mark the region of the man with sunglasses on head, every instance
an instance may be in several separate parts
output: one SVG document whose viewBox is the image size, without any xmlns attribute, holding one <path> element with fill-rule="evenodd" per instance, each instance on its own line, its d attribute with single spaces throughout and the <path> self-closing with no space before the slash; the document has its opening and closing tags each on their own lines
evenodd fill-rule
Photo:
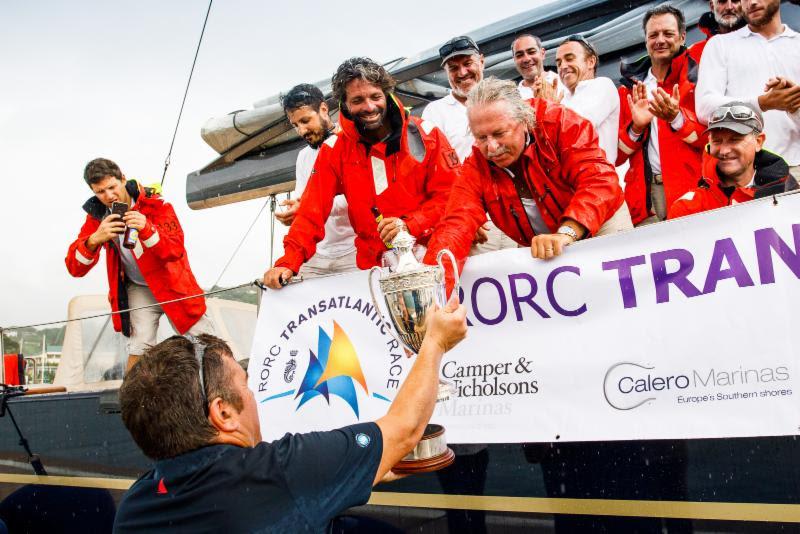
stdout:
<svg viewBox="0 0 800 534">
<path fill-rule="evenodd" d="M 316 158 L 323 143 L 332 136 L 337 135 L 335 125 L 330 118 L 328 106 L 320 89 L 312 84 L 301 84 L 292 88 L 281 100 L 287 119 L 301 138 L 305 140 L 308 145 L 301 150 L 297 156 L 295 173 L 296 177 L 295 199 L 286 199 L 280 204 L 288 208 L 282 212 L 276 212 L 275 217 L 286 226 L 291 225 L 300 206 L 301 198 L 311 176 Z M 325 223 L 325 234 L 323 239 L 317 243 L 315 254 L 300 268 L 299 274 L 306 278 L 356 270 L 355 249 L 354 240 L 355 234 L 348 218 L 347 202 L 343 195 L 335 195 L 332 209 Z"/>
<path fill-rule="evenodd" d="M 800 179 L 800 34 L 781 21 L 780 0 L 741 0 L 741 6 L 747 25 L 739 30 L 712 38 L 705 47 L 700 65 L 696 96 L 698 117 L 706 123 L 717 108 L 732 100 L 745 101 L 764 115 L 765 148 L 782 156 L 790 167 L 790 172 L 796 179 Z"/>
<path fill-rule="evenodd" d="M 522 78 L 518 85 L 518 89 L 523 99 L 541 98 L 558 102 L 563 96 L 563 87 L 558 75 L 554 72 L 544 70 L 544 61 L 546 52 L 539 37 L 531 34 L 520 34 L 512 42 L 511 49 L 516 69 Z"/>
<path fill-rule="evenodd" d="M 114 532 L 325 532 L 331 520 L 348 508 L 368 502 L 374 484 L 395 478 L 390 469 L 417 444 L 432 414 L 438 389 L 438 376 L 442 356 L 466 336 L 466 310 L 454 298 L 442 309 L 435 310 L 428 319 L 424 341 L 411 369 L 385 416 L 374 422 L 360 423 L 329 431 L 286 435 L 270 443 L 262 442 L 257 401 L 248 386 L 246 372 L 236 362 L 227 344 L 214 336 L 172 337 L 149 349 L 136 367 L 126 377 L 120 389 L 121 419 L 137 444 L 156 464 L 130 487 L 117 510 Z"/>
<path fill-rule="evenodd" d="M 642 25 L 645 35 L 647 55 L 635 60 L 622 63 L 620 68 L 622 76 L 619 90 L 620 108 L 619 136 L 616 165 L 629 161 L 630 166 L 625 176 L 625 196 L 634 225 L 648 224 L 665 220 L 674 201 L 694 186 L 701 171 L 702 149 L 705 144 L 704 126 L 696 119 L 694 91 L 696 81 L 697 63 L 685 49 L 686 27 L 684 16 L 680 10 L 668 4 L 660 4 L 649 9 L 644 15 Z"/>
<path fill-rule="evenodd" d="M 779 156 L 763 149 L 765 139 L 763 115 L 754 105 L 743 102 L 730 102 L 716 109 L 710 116 L 707 131 L 709 135 L 708 156 L 704 159 L 703 176 L 698 186 L 684 195 L 672 205 L 671 218 L 693 214 L 797 189 L 797 181 L 790 175 L 787 163 Z"/>
<path fill-rule="evenodd" d="M 474 40 L 468 36 L 460 36 L 449 40 L 438 51 L 451 88 L 450 94 L 427 105 L 423 111 L 421 117 L 437 126 L 445 135 L 462 163 L 472 152 L 474 138 L 469 128 L 465 103 L 470 90 L 483 79 L 484 58 Z M 518 245 L 491 222 L 487 220 L 477 231 L 470 255 L 474 255 L 506 248 L 513 248 Z"/>
<path fill-rule="evenodd" d="M 333 97 L 339 102 L 341 134 L 329 137 L 323 142 L 294 220 L 284 242 L 284 254 L 264 276 L 264 283 L 275 290 L 286 284 L 315 253 L 317 244 L 325 235 L 325 222 L 330 214 L 336 195 L 342 194 L 347 199 L 349 219 L 355 232 L 356 264 L 362 270 L 380 264 L 388 245 L 403 227 L 422 245 L 426 244 L 443 213 L 451 187 L 460 167 L 459 157 L 444 135 L 433 123 L 410 115 L 394 93 L 395 81 L 382 66 L 367 58 L 354 57 L 341 64 L 332 78 Z"/>
<path fill-rule="evenodd" d="M 599 59 L 595 47 L 580 35 L 573 35 L 566 38 L 556 50 L 556 64 L 559 76 L 565 88 L 564 97 L 561 101 L 562 105 L 571 109 L 590 121 L 596 130 L 600 145 L 610 163 L 616 162 L 617 152 L 620 106 L 616 87 L 611 79 L 604 77 L 595 77 Z"/>
</svg>

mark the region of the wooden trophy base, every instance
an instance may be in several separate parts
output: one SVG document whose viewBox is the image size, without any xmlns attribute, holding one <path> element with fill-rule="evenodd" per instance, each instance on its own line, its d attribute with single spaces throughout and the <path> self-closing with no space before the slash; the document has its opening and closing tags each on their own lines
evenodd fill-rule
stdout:
<svg viewBox="0 0 800 534">
<path fill-rule="evenodd" d="M 392 468 L 393 472 L 404 475 L 436 471 L 447 467 L 455 461 L 455 454 L 446 444 L 443 427 L 439 425 L 428 424 L 421 440 L 412 451 Z"/>
</svg>

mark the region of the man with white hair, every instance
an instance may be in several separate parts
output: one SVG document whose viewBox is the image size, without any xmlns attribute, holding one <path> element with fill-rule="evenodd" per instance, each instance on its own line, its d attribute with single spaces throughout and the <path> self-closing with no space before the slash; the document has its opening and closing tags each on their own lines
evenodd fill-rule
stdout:
<svg viewBox="0 0 800 534">
<path fill-rule="evenodd" d="M 568 109 L 543 99 L 523 100 L 513 82 L 488 77 L 470 91 L 467 101 L 469 123 L 476 140 L 472 155 L 464 162 L 460 178 L 454 182 L 444 217 L 431 238 L 425 261 L 433 264 L 440 249 L 449 248 L 462 263 L 468 252 L 475 232 L 487 213 L 497 226 L 521 245 L 530 246 L 533 258 L 549 259 L 560 254 L 566 246 L 579 239 L 630 229 L 632 225 L 615 170 L 599 146 L 591 123 Z"/>
<path fill-rule="evenodd" d="M 472 152 L 474 138 L 468 124 L 466 103 L 467 95 L 472 88 L 483 79 L 484 58 L 474 40 L 468 36 L 461 36 L 448 40 L 438 51 L 451 88 L 450 94 L 427 105 L 421 115 L 422 119 L 431 122 L 444 133 L 451 145 L 456 151 L 462 163 Z M 517 246 L 515 242 L 498 229 L 491 221 L 486 221 L 477 231 L 471 253 L 473 255 Z"/>
</svg>

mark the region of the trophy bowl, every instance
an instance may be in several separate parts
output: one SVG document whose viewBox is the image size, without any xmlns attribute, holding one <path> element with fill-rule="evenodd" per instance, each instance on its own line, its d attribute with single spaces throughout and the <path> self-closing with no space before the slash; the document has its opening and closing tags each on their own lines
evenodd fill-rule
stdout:
<svg viewBox="0 0 800 534">
<path fill-rule="evenodd" d="M 381 267 L 372 267 L 368 279 L 373 304 L 381 319 L 385 320 L 374 291 L 373 274 L 380 273 L 379 284 L 390 319 L 397 336 L 390 330 L 395 339 L 410 352 L 418 353 L 423 343 L 428 312 L 436 306 L 443 307 L 446 303 L 445 271 L 442 259 L 446 254 L 453 265 L 455 282 L 454 291 L 458 294 L 460 287 L 457 263 L 452 253 L 445 249 L 438 253 L 436 266 L 423 265 L 414 256 L 412 250 L 415 240 L 407 231 L 401 230 L 392 241 L 393 253 L 398 255 L 395 270 L 387 272 Z M 443 427 L 429 423 L 420 442 L 393 470 L 403 474 L 426 472 L 441 469 L 451 464 L 454 458 L 453 451 L 447 447 Z M 452 383 L 440 379 L 436 402 L 444 401 L 455 395 L 456 390 Z"/>
</svg>

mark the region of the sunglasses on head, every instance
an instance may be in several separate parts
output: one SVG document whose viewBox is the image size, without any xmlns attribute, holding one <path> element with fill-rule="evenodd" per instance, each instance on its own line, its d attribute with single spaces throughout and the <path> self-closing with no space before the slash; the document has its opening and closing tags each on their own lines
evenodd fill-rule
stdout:
<svg viewBox="0 0 800 534">
<path fill-rule="evenodd" d="M 707 125 L 711 126 L 712 124 L 720 122 L 724 120 L 729 116 L 734 120 L 740 121 L 745 120 L 753 120 L 757 123 L 759 130 L 763 130 L 763 123 L 756 113 L 749 107 L 741 105 L 735 105 L 731 106 L 724 106 L 716 109 L 712 114 Z"/>
<path fill-rule="evenodd" d="M 183 337 L 193 344 L 196 361 L 197 360 L 199 368 L 199 381 L 201 393 L 203 400 L 203 405 L 204 411 L 208 416 L 208 397 L 206 392 L 204 376 L 204 357 L 207 345 L 191 334 L 187 334 Z"/>
<path fill-rule="evenodd" d="M 474 42 L 470 39 L 466 38 L 461 38 L 454 41 L 449 42 L 442 46 L 439 50 L 439 54 L 440 58 L 444 58 L 456 51 L 475 50 L 475 46 Z"/>
<path fill-rule="evenodd" d="M 584 46 L 593 56 L 598 56 L 597 52 L 593 45 L 586 40 L 582 35 L 578 34 L 574 34 L 565 38 L 562 44 L 568 42 L 576 42 Z"/>
</svg>

